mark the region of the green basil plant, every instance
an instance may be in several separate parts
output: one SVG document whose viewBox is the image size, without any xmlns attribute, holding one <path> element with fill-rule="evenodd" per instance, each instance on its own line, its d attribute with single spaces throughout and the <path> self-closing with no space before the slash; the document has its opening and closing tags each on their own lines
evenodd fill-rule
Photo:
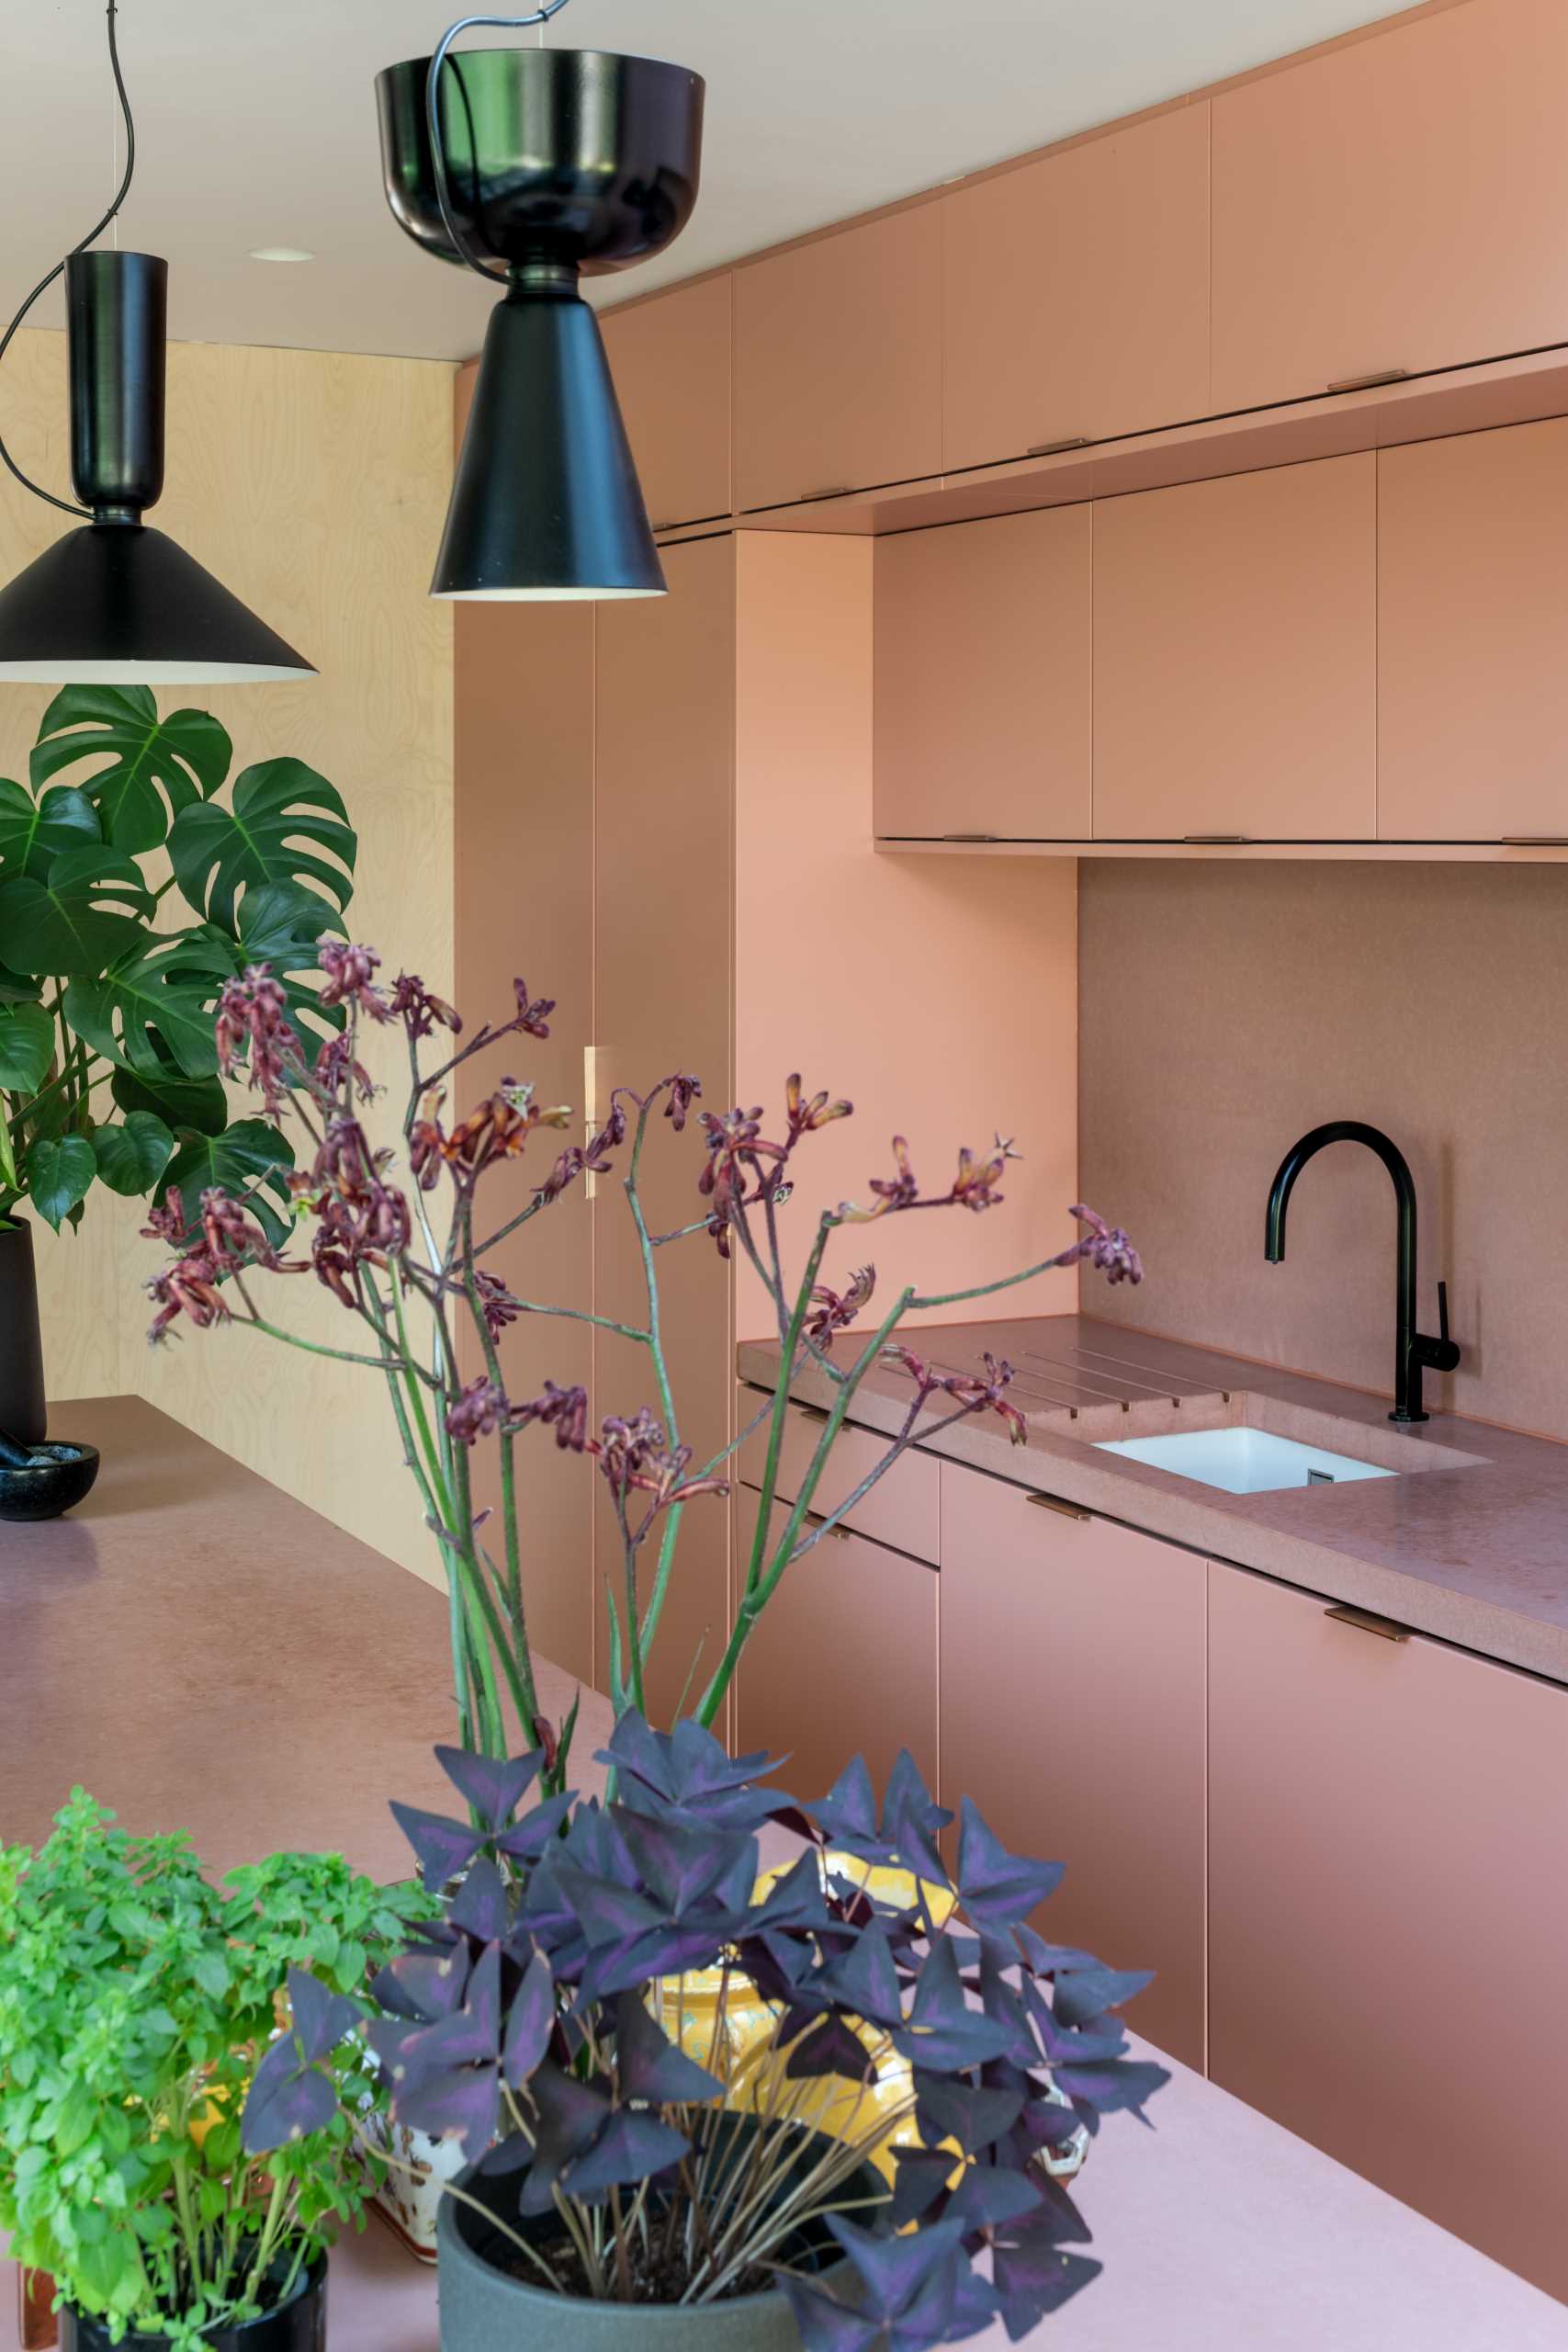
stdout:
<svg viewBox="0 0 1568 2352">
<path fill-rule="evenodd" d="M 117 2343 L 129 2329 L 165 2336 L 175 2352 L 197 2352 L 212 2329 L 232 2325 L 286 2300 L 342 2223 L 358 2224 L 376 2165 L 365 2156 L 358 2126 L 378 2094 L 359 2031 L 359 1991 L 436 1905 L 412 1885 L 384 1891 L 334 1855 L 279 1854 L 211 1884 L 184 1835 L 133 1837 L 78 1788 L 42 1848 L 0 1847 L 0 2225 L 13 2259 L 52 2275 L 64 2303 L 106 2324 Z M 241 2115 L 259 2063 L 288 2016 L 278 1996 L 295 1992 L 294 2028 L 310 2024 L 299 2002 L 321 2011 L 332 2038 L 312 2041 L 337 2101 L 260 2165 L 241 2149 Z"/>
<path fill-rule="evenodd" d="M 254 965 L 267 965 L 308 1031 L 342 1027 L 343 1012 L 316 1003 L 318 941 L 339 931 L 353 888 L 357 842 L 336 788 L 299 760 L 277 757 L 247 767 L 229 785 L 232 742 L 212 714 L 184 708 L 163 715 L 146 687 L 76 686 L 65 687 L 45 710 L 25 785 L 0 777 L 0 1227 L 26 1202 L 53 1227 L 77 1225 L 95 1182 L 133 1198 L 178 1188 L 191 1204 L 214 1184 L 251 1193 L 264 1220 L 282 1224 L 256 1190 L 293 1163 L 275 1125 L 252 1117 L 231 1122 L 214 1042 L 213 1011 L 224 985 Z"/>
</svg>

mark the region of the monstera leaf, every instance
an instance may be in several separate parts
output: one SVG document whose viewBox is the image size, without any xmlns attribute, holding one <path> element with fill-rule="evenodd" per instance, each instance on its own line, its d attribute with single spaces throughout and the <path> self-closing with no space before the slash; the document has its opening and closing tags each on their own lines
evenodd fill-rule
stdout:
<svg viewBox="0 0 1568 2352">
<path fill-rule="evenodd" d="M 159 1066 L 158 1076 L 141 1076 L 117 1066 L 110 1078 L 110 1092 L 117 1106 L 124 1112 L 150 1112 L 170 1129 L 209 1136 L 221 1135 L 228 1121 L 228 1101 L 221 1080 L 216 1077 L 195 1080 L 183 1080 L 160 1046 L 155 1035 L 149 1039 Z"/>
<path fill-rule="evenodd" d="M 182 811 L 204 801 L 225 781 L 231 756 L 231 741 L 223 727 L 209 713 L 185 708 L 161 718 L 152 694 L 144 687 L 74 685 L 64 688 L 46 710 L 30 760 L 30 775 L 35 792 L 73 763 L 92 759 L 103 763 L 81 786 L 99 814 L 105 839 L 118 851 L 133 855 L 159 846 Z"/>
<path fill-rule="evenodd" d="M 0 1090 L 33 1094 L 42 1087 L 54 1054 L 54 1033 L 51 1014 L 39 1004 L 0 1005 Z"/>
<path fill-rule="evenodd" d="M 342 798 L 333 786 L 300 761 L 283 757 L 247 768 L 234 784 L 231 809 L 211 802 L 186 807 L 169 834 L 169 852 L 179 888 L 195 911 L 228 932 L 237 932 L 236 900 L 242 890 L 288 882 L 315 884 L 341 910 L 352 895 L 356 844 Z"/>
<path fill-rule="evenodd" d="M 36 802 L 18 783 L 0 778 L 0 873 L 42 876 L 57 853 L 99 842 L 102 837 L 96 812 L 87 794 L 72 786 L 56 786 L 47 789 Z"/>
<path fill-rule="evenodd" d="M 212 1076 L 218 1069 L 209 981 L 191 967 L 192 943 L 184 935 L 155 942 L 147 952 L 119 962 L 100 978 L 73 979 L 65 990 L 63 1010 L 70 1027 L 104 1057 L 151 1081 L 163 1078 L 171 1061 L 184 1080 L 199 1080 Z"/>
<path fill-rule="evenodd" d="M 155 907 L 134 861 L 101 845 L 88 845 L 57 854 L 42 876 L 22 874 L 0 883 L 0 960 L 17 973 L 73 978 L 96 976 L 140 944 Z"/>
<path fill-rule="evenodd" d="M 31 1146 L 23 1172 L 32 1204 L 56 1231 L 64 1218 L 83 1201 L 98 1170 L 92 1144 L 81 1136 L 66 1136 L 58 1139 L 41 1139 Z"/>
<path fill-rule="evenodd" d="M 215 1187 L 246 1198 L 248 1206 L 275 1243 L 284 1239 L 288 1227 L 259 1189 L 264 1182 L 284 1202 L 288 1197 L 282 1173 L 293 1166 L 292 1150 L 277 1131 L 263 1119 L 242 1120 L 216 1136 L 186 1136 L 159 1182 L 157 1197 L 161 1202 L 171 1190 L 178 1190 L 189 1228 L 196 1224 L 202 1193 Z"/>
<path fill-rule="evenodd" d="M 130 1198 L 149 1193 L 175 1151 L 175 1138 L 161 1118 L 145 1110 L 133 1110 L 119 1124 L 97 1126 L 91 1139 L 97 1174 L 112 1191 Z"/>
</svg>

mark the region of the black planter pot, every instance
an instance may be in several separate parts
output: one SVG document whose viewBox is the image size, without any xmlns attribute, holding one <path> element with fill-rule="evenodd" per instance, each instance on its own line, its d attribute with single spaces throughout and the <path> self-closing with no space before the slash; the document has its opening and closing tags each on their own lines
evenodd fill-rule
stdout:
<svg viewBox="0 0 1568 2352">
<path fill-rule="evenodd" d="M 438 2222 L 438 2288 L 441 2352 L 801 2352 L 801 2338 L 786 2297 L 776 2289 L 706 2304 L 682 2306 L 596 2301 L 563 2297 L 509 2273 L 507 2242 L 485 2216 L 450 2196 L 442 2199 Z M 807 2270 L 815 2265 L 846 2301 L 852 2274 L 823 2224 L 804 2244 L 789 2249 L 789 2258 Z M 484 2176 L 471 2169 L 458 2177 L 458 2186 L 495 2213 L 515 2213 L 515 2176 Z M 863 2165 L 843 2192 L 847 2196 L 886 2200 L 886 2183 L 870 2165 Z M 802 2171 L 822 2153 L 822 2135 L 803 2132 L 796 2169 Z M 522 2223 L 525 2235 L 540 2235 L 547 2223 Z M 735 2117 L 730 2129 L 755 2130 L 750 2118 Z M 863 2225 L 873 2217 L 861 2211 L 853 2218 Z"/>
<path fill-rule="evenodd" d="M 47 1433 L 41 1340 L 30 1227 L 20 1220 L 0 1227 L 0 1428 L 24 1444 L 39 1445 Z"/>
<path fill-rule="evenodd" d="M 237 2326 L 219 2330 L 201 2339 L 214 2352 L 323 2352 L 326 2341 L 326 2258 L 323 2254 L 303 2275 L 288 2302 Z M 111 2337 L 107 2324 L 77 2314 L 65 2305 L 61 2312 L 60 2352 L 111 2352 Z M 164 2335 L 136 2333 L 122 2336 L 118 2352 L 167 2352 L 169 2339 Z"/>
</svg>

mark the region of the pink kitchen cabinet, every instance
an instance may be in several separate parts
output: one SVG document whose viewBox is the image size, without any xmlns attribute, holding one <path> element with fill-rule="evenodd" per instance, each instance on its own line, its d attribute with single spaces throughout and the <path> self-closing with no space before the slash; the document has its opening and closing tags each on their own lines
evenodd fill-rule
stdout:
<svg viewBox="0 0 1568 2352">
<path fill-rule="evenodd" d="M 1094 511 L 1094 834 L 1097 839 L 1356 841 L 1374 838 L 1376 808 L 1376 456 L 1368 452 L 1099 501 Z"/>
<path fill-rule="evenodd" d="M 851 228 L 745 266 L 734 273 L 735 325 L 734 365 L 736 503 L 744 511 L 938 473 L 942 465 L 941 222 L 939 207 L 928 204 Z"/>
<path fill-rule="evenodd" d="M 1562 2222 L 1562 2116 L 1568 2098 L 1568 2025 L 1562 1995 L 1568 1917 L 1568 1690 L 1416 1634 L 1394 1642 L 1328 1616 L 1322 1600 L 1222 1565 L 1210 1567 L 1210 2068 L 1213 2080 L 1551 2293 L 1568 2300 L 1568 2244 Z"/>
<path fill-rule="evenodd" d="M 734 786 L 734 542 L 726 536 L 666 548 L 667 598 L 600 605 L 596 624 L 594 1114 L 606 1115 L 613 1088 L 646 1089 L 674 1069 L 697 1073 L 717 1097 L 728 1097 L 730 998 L 723 959 L 731 883 L 730 824 Z M 711 1248 L 667 1250 L 660 1265 L 664 1329 L 684 1441 L 704 1460 L 722 1448 L 729 1432 L 733 1394 L 733 1327 L 728 1269 Z M 679 1561 L 652 1665 L 649 1713 L 668 1722 L 700 1656 L 711 1667 L 728 1624 L 728 1516 L 722 1505 L 696 1503 L 684 1516 Z M 617 1180 L 603 1180 L 594 1204 L 594 1304 L 598 1313 L 637 1326 L 647 1318 L 637 1236 Z M 660 1117 L 649 1142 L 642 1179 L 647 1213 L 654 1231 L 673 1230 L 698 1213 L 696 1183 L 704 1155 L 694 1122 L 681 1137 Z M 602 1329 L 594 1333 L 594 1413 L 630 1417 L 650 1397 L 647 1352 L 634 1342 Z M 622 1582 L 615 1520 L 601 1479 L 596 1568 Z M 717 963 L 710 922 L 690 919 L 692 908 L 718 911 Z M 608 1655 L 598 1651 L 600 1687 L 607 1688 Z"/>
<path fill-rule="evenodd" d="M 744 1654 L 738 1679 L 739 1753 L 762 1748 L 787 1760 L 777 1770 L 781 1784 L 807 1801 L 825 1795 L 856 1753 L 863 1755 L 880 1795 L 901 1749 L 908 1747 L 932 1792 L 938 1784 L 938 1570 L 931 1565 L 847 1531 L 837 1531 L 791 1566 L 763 1612 Z M 742 1486 L 737 1502 L 739 1569 L 743 1572 L 759 1496 Z M 780 1504 L 773 1523 L 782 1530 L 788 1513 Z"/>
<path fill-rule="evenodd" d="M 1066 1879 L 1038 1917 L 1052 1941 L 1083 1945 L 1111 1964 L 1157 1972 L 1127 2013 L 1134 2030 L 1190 2065 L 1204 2064 L 1204 1563 L 1197 1555 L 1107 1520 L 1041 1507 L 1025 1487 L 943 1463 L 942 1601 L 942 1792 L 950 1807 L 966 1793 L 1012 1850 L 1066 1863 Z"/>
<path fill-rule="evenodd" d="M 879 838 L 931 838 L 983 832 L 1008 838 L 1083 839 L 1090 832 L 1092 778 L 1091 506 L 1085 503 L 883 537 L 874 553 L 874 828 Z"/>
<path fill-rule="evenodd" d="M 727 273 L 659 294 L 645 301 L 604 315 L 601 322 L 618 396 L 653 529 L 728 514 L 731 507 L 730 444 L 731 280 Z"/>
<path fill-rule="evenodd" d="M 1209 408 L 1209 106 L 1204 102 L 1159 115 L 954 191 L 942 201 L 943 266 L 943 466 L 949 470 L 1019 457 L 1043 445 L 1080 437 L 1096 440 L 1205 415 Z"/>
<path fill-rule="evenodd" d="M 1379 837 L 1390 841 L 1568 839 L 1568 553 L 1560 524 L 1568 505 L 1568 420 L 1551 420 L 1387 449 L 1379 456 Z"/>
<path fill-rule="evenodd" d="M 1217 413 L 1321 393 L 1348 380 L 1396 369 L 1412 375 L 1568 341 L 1568 147 L 1562 131 L 1568 86 L 1568 10 L 1560 0 L 1468 0 L 1259 77 L 1213 99 L 1213 407 Z"/>
</svg>

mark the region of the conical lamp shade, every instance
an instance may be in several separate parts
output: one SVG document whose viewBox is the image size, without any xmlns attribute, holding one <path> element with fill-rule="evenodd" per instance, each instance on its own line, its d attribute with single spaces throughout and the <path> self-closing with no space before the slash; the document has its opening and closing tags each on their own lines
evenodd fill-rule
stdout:
<svg viewBox="0 0 1568 2352">
<path fill-rule="evenodd" d="M 594 314 L 577 293 L 574 268 L 540 283 L 520 283 L 499 303 L 490 322 L 432 591 L 440 597 L 501 600 L 602 599 L 662 594 L 666 590 Z"/>
<path fill-rule="evenodd" d="M 0 681 L 161 684 L 247 683 L 310 677 L 314 669 L 164 533 L 130 522 L 85 526 L 65 535 L 0 591 Z"/>
</svg>

